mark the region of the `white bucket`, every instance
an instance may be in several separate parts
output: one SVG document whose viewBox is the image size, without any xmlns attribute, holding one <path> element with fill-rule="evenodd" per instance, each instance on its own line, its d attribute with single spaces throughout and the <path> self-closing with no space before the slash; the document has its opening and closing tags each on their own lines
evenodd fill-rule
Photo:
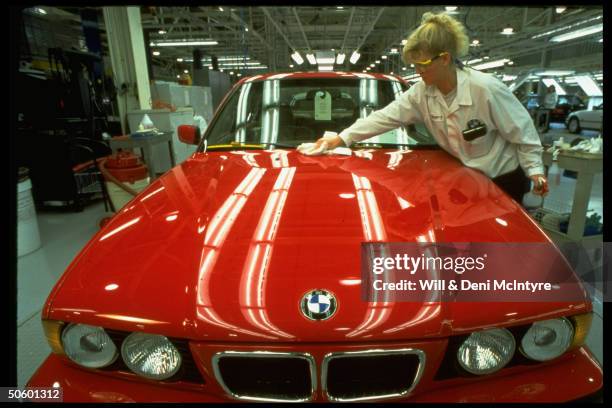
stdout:
<svg viewBox="0 0 612 408">
<path fill-rule="evenodd" d="M 112 182 L 107 181 L 106 184 L 109 195 L 115 208 L 117 212 L 127 204 L 131 200 L 135 197 L 124 190 L 119 186 Z M 123 184 L 138 192 L 142 191 L 143 189 L 147 187 L 150 181 L 149 177 L 143 178 L 145 179 L 138 180 L 133 183 L 125 182 Z"/>
<path fill-rule="evenodd" d="M 30 179 L 27 179 L 18 183 L 17 208 L 17 246 L 18 258 L 36 250 L 41 247 L 41 242 L 35 207 L 31 191 L 32 185 Z"/>
</svg>

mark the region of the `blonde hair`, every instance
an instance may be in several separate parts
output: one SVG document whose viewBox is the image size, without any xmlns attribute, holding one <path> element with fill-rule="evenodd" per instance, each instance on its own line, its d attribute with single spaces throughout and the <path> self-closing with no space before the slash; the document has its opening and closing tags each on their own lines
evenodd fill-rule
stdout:
<svg viewBox="0 0 612 408">
<path fill-rule="evenodd" d="M 402 59 L 407 65 L 412 61 L 415 54 L 426 53 L 435 56 L 443 52 L 447 52 L 452 56 L 451 60 L 461 57 L 467 54 L 469 47 L 469 40 L 464 25 L 446 13 L 440 13 L 436 14 L 429 12 L 425 12 L 422 17 L 421 25 L 414 31 L 409 36 L 402 52 Z"/>
</svg>

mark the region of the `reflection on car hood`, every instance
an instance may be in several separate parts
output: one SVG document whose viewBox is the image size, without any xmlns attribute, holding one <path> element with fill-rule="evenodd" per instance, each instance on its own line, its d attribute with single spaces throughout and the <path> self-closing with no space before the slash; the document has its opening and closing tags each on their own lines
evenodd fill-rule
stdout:
<svg viewBox="0 0 612 408">
<path fill-rule="evenodd" d="M 524 211 L 483 175 L 465 167 L 441 150 L 359 150 L 352 156 L 307 157 L 290 150 L 262 151 L 243 151 L 198 153 L 160 178 L 122 209 L 90 242 L 70 266 L 52 292 L 45 317 L 66 321 L 78 321 L 123 330 L 134 330 L 202 340 L 251 341 L 344 341 L 438 337 L 501 323 L 554 315 L 587 305 L 533 303 L 497 304 L 440 304 L 365 302 L 360 298 L 360 242 L 550 242 Z M 314 322 L 303 317 L 299 304 L 304 294 L 316 288 L 331 291 L 338 299 L 338 310 L 331 319 Z"/>
</svg>

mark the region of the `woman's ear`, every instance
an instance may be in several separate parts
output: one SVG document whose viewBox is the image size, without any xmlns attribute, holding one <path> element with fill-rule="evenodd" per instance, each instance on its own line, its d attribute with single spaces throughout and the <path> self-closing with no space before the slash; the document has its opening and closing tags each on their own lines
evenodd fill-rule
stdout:
<svg viewBox="0 0 612 408">
<path fill-rule="evenodd" d="M 450 64 L 452 57 L 450 53 L 447 53 L 442 56 L 442 57 L 444 65 L 447 66 Z"/>
</svg>

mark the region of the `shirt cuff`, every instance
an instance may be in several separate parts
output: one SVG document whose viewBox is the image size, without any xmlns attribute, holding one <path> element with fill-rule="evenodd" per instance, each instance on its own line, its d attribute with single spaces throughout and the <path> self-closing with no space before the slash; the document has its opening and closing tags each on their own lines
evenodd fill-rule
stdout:
<svg viewBox="0 0 612 408">
<path fill-rule="evenodd" d="M 343 140 L 344 144 L 348 147 L 353 143 L 353 141 L 351 137 L 347 132 L 346 134 L 343 130 L 338 136 Z"/>
<path fill-rule="evenodd" d="M 527 168 L 526 174 L 528 177 L 539 174 L 543 175 L 545 174 L 543 166 L 535 166 L 537 167 L 532 167 L 528 169 Z"/>
</svg>

